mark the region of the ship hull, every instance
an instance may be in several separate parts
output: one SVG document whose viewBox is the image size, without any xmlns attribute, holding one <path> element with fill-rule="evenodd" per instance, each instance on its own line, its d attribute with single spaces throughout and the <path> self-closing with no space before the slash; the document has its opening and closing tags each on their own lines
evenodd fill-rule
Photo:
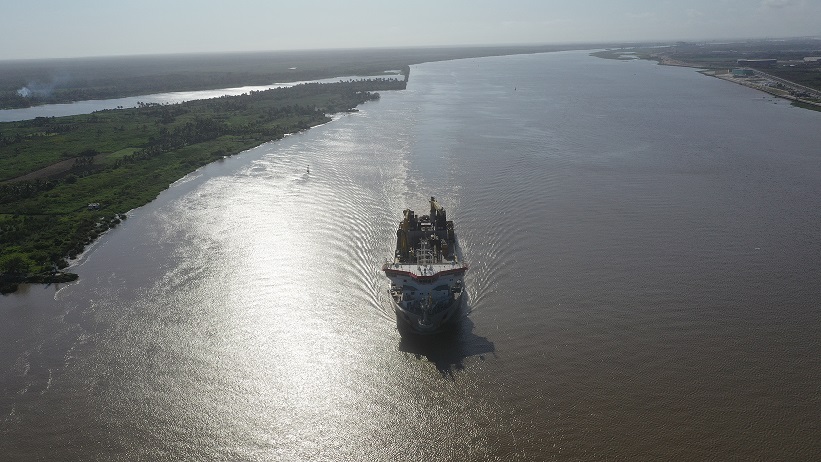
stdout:
<svg viewBox="0 0 821 462">
<path fill-rule="evenodd" d="M 436 314 L 425 316 L 421 314 L 418 310 L 406 309 L 392 299 L 392 303 L 395 313 L 397 321 L 397 327 L 400 333 L 405 334 L 430 335 L 444 332 L 450 330 L 457 324 L 463 303 L 463 294 L 460 293 L 442 302 Z"/>
</svg>

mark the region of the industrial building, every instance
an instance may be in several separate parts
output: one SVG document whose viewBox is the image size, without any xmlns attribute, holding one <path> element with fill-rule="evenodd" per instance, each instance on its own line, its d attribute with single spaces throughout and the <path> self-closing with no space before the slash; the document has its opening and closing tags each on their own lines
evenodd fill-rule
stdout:
<svg viewBox="0 0 821 462">
<path fill-rule="evenodd" d="M 738 59 L 736 63 L 740 66 L 761 67 L 768 67 L 777 64 L 777 59 Z"/>
</svg>

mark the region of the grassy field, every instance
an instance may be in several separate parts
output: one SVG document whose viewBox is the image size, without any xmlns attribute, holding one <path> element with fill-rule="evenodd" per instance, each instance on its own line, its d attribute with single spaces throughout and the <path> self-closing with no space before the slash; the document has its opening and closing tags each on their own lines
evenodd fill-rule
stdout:
<svg viewBox="0 0 821 462">
<path fill-rule="evenodd" d="M 0 284 L 5 292 L 12 290 L 17 282 L 59 280 L 69 277 L 58 273 L 52 277 L 55 268 L 62 268 L 103 232 L 123 220 L 127 211 L 150 202 L 168 185 L 201 166 L 266 142 L 329 121 L 327 114 L 349 110 L 379 95 L 373 91 L 403 89 L 406 84 L 402 80 L 371 79 L 362 81 L 327 84 L 306 84 L 236 96 L 195 101 L 174 105 L 150 105 L 138 108 L 101 111 L 93 114 L 56 118 L 45 118 L 0 124 Z"/>
</svg>

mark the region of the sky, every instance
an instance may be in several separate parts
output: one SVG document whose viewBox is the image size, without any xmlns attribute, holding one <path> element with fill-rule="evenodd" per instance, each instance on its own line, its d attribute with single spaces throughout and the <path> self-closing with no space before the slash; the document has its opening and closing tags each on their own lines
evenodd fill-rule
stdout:
<svg viewBox="0 0 821 462">
<path fill-rule="evenodd" d="M 174 53 L 437 46 L 468 45 L 581 43 L 643 41 L 708 40 L 821 36 L 821 0 L 409 0 L 289 0 L 2 0 L 0 7 L 4 20 L 0 32 L 0 60 Z"/>
</svg>

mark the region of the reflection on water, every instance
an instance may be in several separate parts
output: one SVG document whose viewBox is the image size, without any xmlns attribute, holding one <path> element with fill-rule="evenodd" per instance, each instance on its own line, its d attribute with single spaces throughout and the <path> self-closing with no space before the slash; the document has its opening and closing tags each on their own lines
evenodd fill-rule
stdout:
<svg viewBox="0 0 821 462">
<path fill-rule="evenodd" d="M 408 90 L 390 93 L 331 123 L 205 167 L 177 183 L 105 236 L 77 267 L 81 280 L 62 288 L 31 286 L 27 292 L 0 299 L 0 455 L 9 460 L 475 460 L 820 459 L 821 447 L 817 395 L 821 374 L 821 311 L 817 310 L 821 171 L 817 153 L 818 114 L 764 101 L 752 90 L 701 76 L 691 70 L 590 58 L 579 52 L 433 63 L 414 67 Z M 380 264 L 393 253 L 396 225 L 404 208 L 417 209 L 435 195 L 454 221 L 464 259 L 471 267 L 464 280 L 469 299 L 456 330 L 427 339 L 400 335 Z"/>
<path fill-rule="evenodd" d="M 495 353 L 494 343 L 486 338 L 473 333 L 474 324 L 469 317 L 463 315 L 458 317 L 449 329 L 435 335 L 420 335 L 404 330 L 401 318 L 397 320 L 397 327 L 401 333 L 401 337 L 398 349 L 402 352 L 412 355 L 417 359 L 431 362 L 442 375 L 452 380 L 456 380 L 456 372 L 465 369 L 464 360 L 469 357 L 476 357 L 482 361 L 486 360 L 485 355 L 491 355 Z"/>
</svg>

